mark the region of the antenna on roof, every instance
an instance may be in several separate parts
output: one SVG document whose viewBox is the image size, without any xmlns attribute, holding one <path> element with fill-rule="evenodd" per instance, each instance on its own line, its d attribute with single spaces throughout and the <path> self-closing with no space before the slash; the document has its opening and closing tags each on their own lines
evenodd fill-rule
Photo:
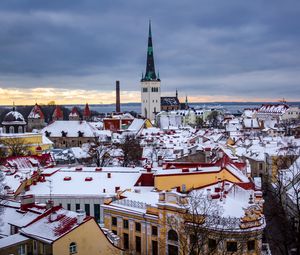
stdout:
<svg viewBox="0 0 300 255">
<path fill-rule="evenodd" d="M 49 196 L 50 194 L 49 199 L 52 203 L 52 191 L 53 187 L 52 184 L 52 180 L 48 180 L 49 184 L 49 189 L 50 193 Z"/>
</svg>

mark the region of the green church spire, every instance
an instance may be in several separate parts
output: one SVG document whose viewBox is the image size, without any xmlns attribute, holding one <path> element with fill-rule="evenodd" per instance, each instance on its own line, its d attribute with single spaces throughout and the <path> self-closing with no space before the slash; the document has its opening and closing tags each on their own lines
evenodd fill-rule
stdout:
<svg viewBox="0 0 300 255">
<path fill-rule="evenodd" d="M 154 59 L 153 50 L 152 37 L 151 26 L 151 22 L 149 19 L 149 26 L 148 43 L 147 54 L 146 71 L 145 75 L 142 79 L 142 81 L 146 81 L 159 80 L 159 79 L 156 75 L 155 70 Z"/>
</svg>

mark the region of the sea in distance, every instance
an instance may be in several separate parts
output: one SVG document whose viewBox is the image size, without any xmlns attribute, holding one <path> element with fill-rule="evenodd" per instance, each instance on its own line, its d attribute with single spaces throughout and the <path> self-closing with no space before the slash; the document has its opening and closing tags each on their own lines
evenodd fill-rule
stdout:
<svg viewBox="0 0 300 255">
<path fill-rule="evenodd" d="M 197 109 L 202 108 L 218 108 L 225 109 L 223 110 L 230 113 L 234 113 L 243 112 L 244 109 L 249 108 L 257 108 L 261 106 L 263 104 L 277 104 L 280 102 L 210 102 L 204 103 L 200 102 L 202 103 L 189 103 L 189 107 Z M 89 105 L 91 110 L 96 111 L 100 113 L 109 113 L 114 112 L 116 108 L 115 104 L 91 104 Z M 141 104 L 139 103 L 125 103 L 121 104 L 121 111 L 124 112 L 128 112 L 133 111 L 139 113 L 141 113 Z M 288 105 L 299 106 L 300 108 L 300 102 L 288 102 Z M 70 109 L 74 106 L 77 106 L 83 109 L 84 105 L 65 105 L 66 107 Z"/>
</svg>

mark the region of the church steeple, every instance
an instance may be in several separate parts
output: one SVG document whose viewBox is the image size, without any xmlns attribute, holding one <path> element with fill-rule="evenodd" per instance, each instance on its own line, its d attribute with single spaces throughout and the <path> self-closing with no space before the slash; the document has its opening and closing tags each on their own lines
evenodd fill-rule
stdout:
<svg viewBox="0 0 300 255">
<path fill-rule="evenodd" d="M 151 21 L 149 21 L 149 28 L 148 43 L 147 54 L 146 71 L 145 75 L 142 79 L 142 81 L 152 81 L 158 80 L 160 79 L 156 76 L 155 69 L 154 60 L 153 49 L 152 38 L 151 25 Z"/>
</svg>

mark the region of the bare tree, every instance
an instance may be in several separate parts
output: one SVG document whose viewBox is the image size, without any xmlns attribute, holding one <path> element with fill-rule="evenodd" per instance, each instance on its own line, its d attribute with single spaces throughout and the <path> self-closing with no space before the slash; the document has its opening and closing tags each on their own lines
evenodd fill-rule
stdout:
<svg viewBox="0 0 300 255">
<path fill-rule="evenodd" d="M 27 151 L 24 139 L 20 138 L 12 137 L 8 137 L 10 138 L 5 138 L 1 139 L 1 142 L 8 153 L 8 155 L 13 156 L 23 156 L 27 154 L 28 154 L 28 149 Z"/>
<path fill-rule="evenodd" d="M 273 167 L 276 171 L 275 180 L 267 186 L 265 199 L 266 201 L 266 216 L 268 223 L 266 230 L 266 236 L 272 247 L 278 254 L 300 254 L 300 233 L 299 229 L 300 213 L 300 158 L 298 149 L 290 145 L 284 152 L 277 156 L 273 163 Z M 296 253 L 291 253 L 292 250 Z"/>
<path fill-rule="evenodd" d="M 112 159 L 111 155 L 112 149 L 113 149 L 111 144 L 106 144 L 102 141 L 101 141 L 100 137 L 95 134 L 93 141 L 90 145 L 89 152 L 88 152 L 90 156 L 94 159 L 97 166 L 97 167 L 101 167 L 106 166 L 110 163 Z"/>
<path fill-rule="evenodd" d="M 208 255 L 219 254 L 244 254 L 243 245 L 247 245 L 247 243 L 254 236 L 248 231 L 241 231 L 240 227 L 240 218 L 228 217 L 222 217 L 223 209 L 217 201 L 209 198 L 201 192 L 192 192 L 189 196 L 189 203 L 184 207 L 187 208 L 176 216 L 178 217 L 170 217 L 167 221 L 168 225 L 168 229 L 173 230 L 178 234 L 178 254 L 183 255 L 197 255 L 204 254 Z"/>
<path fill-rule="evenodd" d="M 119 146 L 122 150 L 123 154 L 123 166 L 126 167 L 132 164 L 138 165 L 142 156 L 142 148 L 138 139 L 133 135 L 126 135 L 124 139 L 121 142 Z"/>
<path fill-rule="evenodd" d="M 222 114 L 218 111 L 215 110 L 211 112 L 207 117 L 207 119 L 211 126 L 215 128 L 219 127 L 220 124 L 222 119 Z"/>
<path fill-rule="evenodd" d="M 2 220 L 1 213 L 2 215 L 4 208 L 5 203 L 6 205 L 6 199 L 7 197 L 5 189 L 5 178 L 4 174 L 0 169 L 0 229 L 2 225 Z"/>
</svg>

